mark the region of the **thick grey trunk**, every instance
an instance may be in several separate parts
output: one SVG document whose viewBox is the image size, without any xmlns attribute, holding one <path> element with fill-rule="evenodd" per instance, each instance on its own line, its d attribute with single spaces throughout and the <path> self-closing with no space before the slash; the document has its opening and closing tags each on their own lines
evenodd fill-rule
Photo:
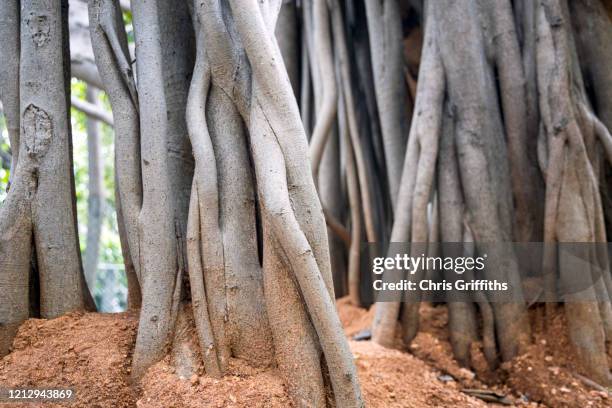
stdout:
<svg viewBox="0 0 612 408">
<path fill-rule="evenodd" d="M 10 180 L 14 179 L 14 174 L 18 160 L 20 143 L 19 138 L 20 127 L 19 82 L 20 36 L 20 10 L 19 1 L 13 0 L 7 0 L 0 3 L 0 42 L 2 45 L 0 48 L 0 60 L 3 64 L 0 68 L 0 99 L 6 120 L 6 125 L 8 132 L 12 155 L 11 159 Z"/>
<path fill-rule="evenodd" d="M 178 304 L 176 293 L 180 293 L 181 278 L 186 262 L 186 257 L 184 253 L 186 220 L 192 172 L 184 117 L 187 91 L 187 79 L 190 75 L 191 43 L 189 17 L 184 3 L 171 4 L 167 2 L 150 0 L 133 1 L 133 10 L 137 60 L 147 62 L 138 64 L 138 91 L 140 100 L 147 102 L 140 105 L 141 150 L 143 190 L 142 207 L 139 216 L 139 266 L 141 279 L 142 303 L 139 328 L 134 355 L 133 375 L 137 377 L 143 374 L 145 369 L 164 355 L 166 345 L 172 337 Z"/>
<path fill-rule="evenodd" d="M 210 126 L 210 135 L 217 165 L 217 181 L 219 189 L 220 226 L 223 242 L 225 285 L 228 289 L 226 294 L 227 328 L 233 355 L 260 366 L 270 365 L 273 360 L 271 332 L 265 314 L 266 309 L 263 288 L 263 271 L 259 263 L 255 211 L 255 192 L 252 184 L 253 176 L 249 160 L 246 133 L 242 120 L 232 101 L 227 97 L 219 87 L 213 86 L 206 111 Z"/>
<path fill-rule="evenodd" d="M 11 80 L 19 84 L 18 93 L 4 89 L 5 105 L 11 110 L 18 106 L 18 116 L 9 115 L 9 129 L 21 125 L 19 155 L 12 178 L 14 184 L 0 212 L 0 262 L 3 266 L 0 289 L 4 300 L 0 309 L 0 320 L 6 328 L 0 335 L 0 353 L 5 354 L 18 326 L 35 308 L 44 318 L 52 318 L 73 310 L 93 307 L 93 302 L 87 289 L 82 269 L 78 241 L 71 156 L 71 139 L 68 104 L 67 50 L 65 46 L 67 37 L 67 2 L 44 3 L 33 1 L 24 1 L 21 8 L 28 11 L 22 17 L 18 31 L 13 28 L 10 35 L 19 38 L 22 57 L 11 56 L 12 60 L 19 60 L 19 75 L 13 72 L 11 64 L 2 65 L 3 78 L 12 75 Z M 30 294 L 32 249 L 36 258 L 39 292 Z M 11 8 L 7 9 L 3 16 L 11 16 Z M 11 45 L 15 39 L 2 38 Z M 13 23 L 17 23 L 17 15 L 13 13 Z M 30 296 L 36 307 L 30 304 Z M 9 23 L 2 28 L 11 28 Z"/>
<path fill-rule="evenodd" d="M 559 0 L 548 0 L 537 8 L 538 45 L 537 52 L 538 82 L 541 90 L 540 105 L 547 151 L 546 184 L 546 200 L 544 234 L 545 242 L 606 242 L 602 207 L 598 184 L 598 162 L 604 153 L 599 149 L 595 148 L 597 121 L 586 101 L 586 94 L 577 62 L 567 4 Z M 570 337 L 584 367 L 592 378 L 603 384 L 611 384 L 611 379 L 606 357 L 606 341 L 611 335 L 610 301 L 602 301 L 598 303 L 581 301 L 570 296 L 564 308 L 568 321 Z M 552 253 L 545 260 L 545 272 L 564 281 L 568 270 L 562 259 L 557 259 L 556 254 Z M 593 286 L 585 289 L 582 293 L 592 297 L 596 292 L 599 299 L 609 299 L 608 284 L 597 275 L 592 274 Z M 586 257 L 598 263 L 598 254 L 586 253 Z M 609 269 L 603 278 L 609 281 Z M 610 137 L 607 132 L 602 140 Z M 603 267 L 609 266 L 606 259 Z M 554 107 L 550 101 L 555 101 Z"/>
<path fill-rule="evenodd" d="M 418 84 L 415 111 L 418 115 L 412 120 L 407 151 L 402 174 L 402 180 L 396 204 L 396 212 L 390 242 L 411 242 L 419 244 L 422 249 L 422 244 L 428 242 L 429 236 L 427 221 L 427 205 L 432 193 L 439 140 L 442 127 L 442 113 L 446 83 L 438 45 L 438 22 L 432 17 L 427 22 L 425 42 L 420 70 L 420 79 Z M 399 316 L 401 299 L 395 302 L 378 303 L 374 323 L 373 340 L 382 345 L 391 346 L 394 342 L 396 323 Z M 419 323 L 418 308 L 419 292 L 410 295 L 412 303 L 405 305 L 402 318 L 403 337 L 405 342 L 410 342 L 417 332 Z M 427 10 L 432 10 L 431 2 Z M 420 271 L 416 278 L 420 278 Z"/>
<path fill-rule="evenodd" d="M 29 298 L 30 277 L 32 248 L 32 198 L 35 192 L 36 185 L 35 170 L 28 160 L 23 160 L 23 163 L 16 167 L 13 186 L 7 198 L 0 209 L 0 266 L 1 270 L 0 279 L 0 295 L 3 300 L 0 304 L 0 357 L 8 354 L 13 338 L 22 322 L 28 318 L 30 309 Z"/>
<path fill-rule="evenodd" d="M 85 305 L 84 295 L 87 291 L 82 271 L 76 223 L 71 155 L 71 136 L 66 92 L 67 88 L 64 41 L 68 37 L 65 32 L 63 11 L 68 6 L 64 2 L 44 3 L 33 1 L 24 1 L 21 7 L 29 12 L 22 17 L 21 30 L 20 104 L 21 108 L 22 132 L 21 151 L 26 152 L 33 165 L 37 185 L 32 207 L 35 247 L 40 280 L 41 312 L 42 317 L 56 317 L 71 310 L 82 309 Z"/>
<path fill-rule="evenodd" d="M 188 255 L 194 315 L 206 369 L 213 375 L 222 374 L 230 355 L 242 356 L 255 362 L 269 364 L 271 345 L 266 331 L 269 324 L 273 342 L 274 355 L 296 404 L 326 405 L 327 386 L 332 386 L 338 404 L 344 406 L 361 406 L 355 370 L 334 308 L 328 242 L 321 206 L 317 198 L 307 155 L 307 143 L 292 89 L 273 33 L 281 2 L 253 2 L 227 5 L 211 0 L 194 3 L 194 24 L 198 33 L 198 56 L 188 102 L 188 124 L 196 162 L 196 170 L 191 199 L 188 234 Z M 260 338 L 258 342 L 238 340 L 240 336 L 248 335 L 254 330 Z M 237 237 L 247 234 L 254 246 L 238 244 Z M 262 244 L 263 266 L 259 266 L 256 242 Z M 266 307 L 256 295 L 262 286 Z M 249 166 L 254 166 L 255 174 L 248 172 Z M 243 270 L 236 269 L 236 263 L 241 263 Z M 258 206 L 254 206 L 251 200 L 256 197 Z M 327 367 L 322 368 L 322 353 Z"/>
<path fill-rule="evenodd" d="M 499 91 L 501 102 L 501 110 L 507 141 L 510 172 L 515 210 L 515 240 L 525 242 L 536 242 L 542 240 L 542 225 L 540 221 L 543 216 L 543 199 L 544 191 L 543 180 L 538 170 L 533 152 L 534 142 L 528 138 L 534 135 L 533 131 L 528 128 L 529 123 L 527 95 L 525 75 L 510 1 L 503 0 L 495 4 L 487 4 L 484 12 L 491 20 L 494 26 L 495 65 L 499 76 Z"/>
<path fill-rule="evenodd" d="M 324 221 L 307 160 L 306 138 L 299 114 L 279 52 L 272 39 L 277 10 L 272 2 L 259 5 L 254 1 L 242 2 L 230 1 L 237 27 L 253 70 L 253 96 L 249 128 L 264 224 L 278 241 L 287 257 L 300 288 L 325 358 L 337 406 L 364 406 L 354 365 L 335 309 L 327 239 Z M 282 130 L 284 138 L 269 136 L 280 135 Z M 256 37 L 260 42 L 255 46 Z"/>
<path fill-rule="evenodd" d="M 500 113 L 498 107 L 492 69 L 485 57 L 482 35 L 476 31 L 480 25 L 478 12 L 473 4 L 466 2 L 456 2 L 449 8 L 437 3 L 434 9 L 434 19 L 439 22 L 440 49 L 449 85 L 449 95 L 456 110 L 455 134 L 468 222 L 474 233 L 479 253 L 487 252 L 486 246 L 481 246 L 477 243 L 512 242 L 510 199 L 510 181 Z M 505 361 L 515 356 L 523 344 L 528 342 L 528 325 L 524 305 L 495 303 L 494 308 L 501 354 Z M 518 289 L 518 271 L 514 262 L 503 265 L 495 265 L 501 257 L 494 257 L 488 270 L 497 274 L 488 278 L 502 278 Z M 470 70 L 454 69 L 458 66 L 471 66 Z M 511 259 L 512 254 L 504 254 Z"/>
</svg>

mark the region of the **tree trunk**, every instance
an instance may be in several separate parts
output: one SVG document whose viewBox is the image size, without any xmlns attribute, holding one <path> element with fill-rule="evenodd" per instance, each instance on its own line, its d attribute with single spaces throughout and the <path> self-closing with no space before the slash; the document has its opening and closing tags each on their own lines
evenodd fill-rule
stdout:
<svg viewBox="0 0 612 408">
<path fill-rule="evenodd" d="M 5 1 L 1 4 L 0 21 L 0 41 L 3 45 L 0 48 L 0 58 L 3 62 L 2 70 L 0 68 L 0 99 L 3 103 L 3 110 L 6 120 L 6 125 L 9 137 L 9 141 L 11 148 L 11 161 L 9 185 L 7 188 L 10 188 L 10 180 L 12 179 L 16 169 L 19 153 L 20 142 L 19 137 L 20 132 L 19 125 L 20 121 L 19 90 L 20 85 L 19 78 L 20 36 L 20 11 L 19 2 L 15 1 Z"/>
<path fill-rule="evenodd" d="M 0 214 L 2 237 L 0 244 L 0 262 L 4 265 L 2 279 L 4 283 L 0 288 L 4 292 L 0 318 L 8 330 L 2 330 L 2 355 L 6 352 L 16 328 L 29 314 L 30 261 L 32 253 L 36 257 L 39 291 L 40 315 L 45 318 L 52 318 L 74 310 L 94 307 L 83 273 L 77 235 L 70 124 L 67 86 L 69 82 L 67 62 L 67 2 L 43 3 L 35 1 L 23 1 L 20 31 L 19 102 L 21 129 L 19 155 L 13 178 L 13 185 Z M 11 107 L 15 101 L 11 100 L 7 105 Z"/>
<path fill-rule="evenodd" d="M 543 294 L 528 301 L 554 300 L 574 272 L 560 246 L 568 242 L 586 245 L 581 257 L 590 264 L 579 272 L 591 286 L 564 299 L 569 335 L 585 374 L 606 386 L 611 382 L 606 353 L 612 333 L 610 258 L 605 247 L 612 225 L 612 98 L 612 26 L 606 5 L 599 0 L 410 1 L 264 0 L 132 0 L 137 63 L 131 56 L 122 12 L 127 6 L 120 0 L 89 0 L 89 34 L 97 68 L 93 64 L 81 2 L 74 0 L 72 61 L 68 52 L 67 2 L 0 1 L 0 89 L 13 156 L 8 194 L 0 212 L 0 355 L 7 353 L 19 324 L 31 316 L 50 317 L 92 305 L 82 272 L 76 225 L 70 137 L 68 71 L 107 92 L 113 111 L 112 119 L 91 104 L 74 103 L 88 115 L 114 124 L 117 221 L 128 281 L 130 308 L 142 307 L 132 369 L 135 380 L 166 355 L 181 376 L 189 376 L 203 366 L 208 375 L 219 377 L 228 371 L 231 358 L 241 358 L 253 366 L 278 369 L 296 406 L 363 406 L 354 361 L 335 310 L 335 296 L 348 291 L 351 303 L 368 305 L 369 271 L 361 270 L 363 240 L 394 256 L 394 242 L 410 244 L 409 255 L 474 257 L 489 254 L 483 278 L 507 282 L 522 297 L 519 262 L 511 242 L 543 242 Z M 463 302 L 447 296 L 449 340 L 460 365 L 477 368 L 482 353 L 491 370 L 522 352 L 531 337 L 526 302 L 497 302 L 490 292 L 479 291 Z M 388 347 L 396 344 L 398 326 L 406 346 L 419 330 L 421 292 L 410 290 L 391 302 L 379 302 L 372 329 L 373 341 Z M 421 269 L 408 276 L 386 271 L 383 280 L 437 278 L 436 272 Z M 94 270 L 95 224 L 90 217 L 86 272 Z M 91 158 L 90 181 L 102 183 Z M 468 271 L 461 279 L 476 279 L 476 273 Z M 438 251 L 436 243 L 454 243 Z M 541 308 L 552 312 L 556 302 Z"/>
<path fill-rule="evenodd" d="M 185 245 L 187 213 L 192 167 L 184 119 L 187 93 L 187 78 L 191 77 L 190 62 L 192 58 L 191 36 L 187 8 L 183 3 L 173 6 L 166 1 L 140 0 L 132 3 L 136 44 L 136 61 L 147 61 L 137 65 L 139 99 L 146 102 L 139 105 L 141 137 L 142 182 L 143 194 L 138 224 L 139 244 L 139 264 L 142 299 L 142 305 L 132 373 L 136 376 L 142 375 L 148 366 L 162 357 L 167 343 L 171 340 L 178 311 L 182 281 L 186 260 L 184 251 Z"/>
<path fill-rule="evenodd" d="M 333 304 L 334 295 L 326 230 L 307 157 L 306 137 L 297 110 L 297 105 L 274 34 L 280 2 L 225 4 L 212 0 L 190 4 L 197 47 L 192 47 L 190 25 L 185 23 L 187 7 L 171 7 L 163 1 L 142 0 L 133 3 L 137 61 L 138 77 L 138 99 L 135 93 L 123 31 L 118 24 L 119 3 L 109 0 L 90 0 L 90 15 L 93 44 L 100 73 L 109 91 L 116 125 L 117 143 L 126 147 L 117 151 L 117 174 L 124 242 L 137 271 L 142 304 L 133 368 L 134 377 L 140 377 L 150 365 L 164 356 L 169 344 L 174 363 L 182 374 L 195 370 L 195 344 L 185 335 L 192 320 L 187 306 L 180 301 L 189 299 L 205 372 L 216 377 L 225 374 L 231 355 L 263 367 L 278 363 L 296 405 L 325 406 L 329 395 L 333 395 L 339 406 L 362 406 L 354 365 Z M 140 207 L 136 182 L 142 173 L 142 203 Z M 139 223 L 135 235 L 131 226 L 137 209 Z M 192 51 L 198 50 L 191 79 Z M 133 164 L 139 153 L 142 163 L 140 170 Z M 184 287 L 182 275 L 188 272 L 189 284 Z M 273 61 L 273 66 L 261 66 L 262 61 Z M 191 148 L 182 137 L 189 133 Z M 191 166 L 191 151 L 195 160 L 195 170 Z M 283 133 L 283 140 L 269 137 Z M 185 85 L 191 83 L 187 97 Z M 140 137 L 140 147 L 133 143 Z"/>
<path fill-rule="evenodd" d="M 392 206 L 394 207 L 397 201 L 406 149 L 407 133 L 404 111 L 406 95 L 403 78 L 402 32 L 400 11 L 397 0 L 385 0 L 381 2 L 366 1 L 367 19 L 375 87 L 385 158 L 386 171 Z"/>
</svg>

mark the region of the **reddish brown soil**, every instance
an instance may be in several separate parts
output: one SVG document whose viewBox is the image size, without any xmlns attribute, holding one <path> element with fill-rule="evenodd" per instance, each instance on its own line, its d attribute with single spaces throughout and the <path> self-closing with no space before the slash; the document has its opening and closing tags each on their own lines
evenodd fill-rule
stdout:
<svg viewBox="0 0 612 408">
<path fill-rule="evenodd" d="M 375 407 L 486 407 L 486 404 L 459 391 L 456 383 L 444 383 L 439 380 L 436 372 L 422 361 L 409 354 L 394 350 L 387 349 L 369 341 L 350 342 L 359 373 L 360 382 L 368 407 Z"/>
<path fill-rule="evenodd" d="M 190 378 L 179 378 L 167 361 L 162 361 L 149 369 L 142 383 L 143 393 L 137 404 L 137 408 L 200 407 L 252 407 L 256 408 L 273 407 L 286 407 L 291 406 L 291 402 L 286 392 L 282 381 L 274 370 L 264 370 L 252 368 L 240 360 L 233 359 L 230 364 L 229 373 L 221 379 L 195 375 Z"/>
<path fill-rule="evenodd" d="M 347 337 L 351 337 L 363 330 L 369 330 L 374 316 L 374 308 L 367 310 L 354 306 L 350 302 L 348 297 L 343 297 L 337 301 L 337 308 L 340 319 Z"/>
<path fill-rule="evenodd" d="M 237 360 L 233 360 L 231 366 L 229 375 L 220 380 L 204 376 L 194 376 L 188 379 L 180 379 L 173 372 L 167 361 L 161 362 L 149 370 L 143 382 L 144 393 L 138 402 L 138 407 L 154 408 L 183 407 L 293 407 L 281 380 L 275 371 L 264 371 L 252 368 Z M 456 387 L 445 385 L 436 378 L 436 374 L 423 362 L 408 354 L 395 350 L 389 350 L 370 342 L 350 342 L 358 370 L 363 393 L 368 407 L 486 407 L 483 403 L 457 391 Z"/>
<path fill-rule="evenodd" d="M 73 313 L 53 320 L 30 319 L 21 326 L 13 345 L 13 351 L 7 356 L 0 360 L 0 388 L 23 387 L 63 387 L 72 388 L 76 394 L 76 399 L 60 404 L 45 403 L 44 407 L 58 406 L 98 408 L 113 407 L 119 408 L 135 406 L 137 394 L 129 385 L 129 369 L 137 324 L 136 315 L 116 314 Z M 43 404 L 31 404 L 0 403 L 2 407 L 32 407 Z"/>
<path fill-rule="evenodd" d="M 252 368 L 239 360 L 232 360 L 228 375 L 221 379 L 199 376 L 180 379 L 166 360 L 151 367 L 141 383 L 134 387 L 129 381 L 131 357 L 138 318 L 133 314 L 112 314 L 74 313 L 54 320 L 31 319 L 22 326 L 15 340 L 12 353 L 0 360 L 0 387 L 72 387 L 76 392 L 76 400 L 63 403 L 28 404 L 0 403 L 0 407 L 50 407 L 61 406 L 94 408 L 119 407 L 159 408 L 180 407 L 288 407 L 292 405 L 277 371 Z M 363 393 L 369 407 L 486 407 L 486 403 L 463 392 L 464 387 L 495 391 L 517 405 L 561 407 L 611 407 L 611 401 L 604 393 L 588 388 L 575 374 L 575 363 L 566 356 L 571 355 L 567 339 L 562 333 L 564 322 L 561 314 L 554 319 L 550 331 L 558 334 L 553 348 L 541 332 L 536 332 L 536 342 L 526 354 L 505 365 L 494 373 L 479 372 L 480 378 L 472 371 L 459 367 L 453 359 L 445 328 L 447 319 L 445 307 L 422 307 L 422 329 L 407 353 L 381 347 L 369 341 L 350 341 L 358 370 Z M 337 302 L 340 316 L 349 337 L 370 327 L 373 313 L 350 305 L 345 298 Z"/>
<path fill-rule="evenodd" d="M 162 361 L 151 368 L 138 386 L 130 385 L 129 370 L 137 323 L 136 315 L 117 314 L 74 313 L 54 320 L 31 319 L 22 326 L 15 340 L 12 353 L 0 360 L 0 387 L 70 387 L 76 391 L 76 399 L 62 404 L 45 402 L 44 407 L 62 406 L 96 408 L 137 407 L 141 408 L 200 407 L 288 407 L 292 406 L 281 379 L 274 370 L 263 370 L 250 367 L 240 360 L 232 360 L 228 375 L 221 379 L 199 376 L 179 378 L 167 361 Z M 351 342 L 365 398 L 369 407 L 429 407 L 433 406 L 478 407 L 485 404 L 458 391 L 456 385 L 443 383 L 436 378 L 436 373 L 414 356 L 394 350 L 386 349 L 369 342 Z M 44 404 L 28 404 L 0 403 L 0 407 L 32 407 Z M 356 316 L 355 322 L 367 322 L 368 318 Z M 367 315 L 364 310 L 355 308 L 356 314 Z"/>
<path fill-rule="evenodd" d="M 558 312 L 549 323 L 548 333 L 542 328 L 536 331 L 534 344 L 529 347 L 527 353 L 502 366 L 502 370 L 508 374 L 506 381 L 510 387 L 521 390 L 533 399 L 545 401 L 550 407 L 612 407 L 612 397 L 607 393 L 596 390 L 584 383 L 578 374 L 582 371 L 574 358 L 575 355 L 568 338 L 564 313 Z"/>
<path fill-rule="evenodd" d="M 398 349 L 405 349 L 435 370 L 453 377 L 461 388 L 488 390 L 504 395 L 516 405 L 583 408 L 588 407 L 612 407 L 612 398 L 607 394 L 584 383 L 579 376 L 580 369 L 573 357 L 574 353 L 569 342 L 564 316 L 561 308 L 555 315 L 545 331 L 542 325 L 535 324 L 534 343 L 528 347 L 527 353 L 503 365 L 494 372 L 489 371 L 483 361 L 471 370 L 460 367 L 453 358 L 446 328 L 448 319 L 447 310 L 444 306 L 434 307 L 425 303 L 421 308 L 420 332 L 411 345 L 406 349 L 398 338 L 396 342 Z M 374 313 L 373 309 L 366 310 L 350 305 L 347 299 L 340 299 L 338 303 L 340 316 L 348 336 L 370 328 Z M 532 319 L 536 322 L 539 309 L 532 312 Z M 473 350 L 473 354 L 481 354 L 479 350 Z"/>
</svg>

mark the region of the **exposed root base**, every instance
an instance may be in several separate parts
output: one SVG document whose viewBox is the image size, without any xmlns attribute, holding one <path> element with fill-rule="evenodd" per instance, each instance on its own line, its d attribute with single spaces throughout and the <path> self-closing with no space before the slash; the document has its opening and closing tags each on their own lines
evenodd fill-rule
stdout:
<svg viewBox="0 0 612 408">
<path fill-rule="evenodd" d="M 580 370 L 567 334 L 567 323 L 562 309 L 556 310 L 548 325 L 548 335 L 541 326 L 534 330 L 535 343 L 527 347 L 526 353 L 504 364 L 496 371 L 488 370 L 482 351 L 475 348 L 471 349 L 473 365 L 472 370 L 461 367 L 453 357 L 452 350 L 448 334 L 448 315 L 446 306 L 434 307 L 424 303 L 420 310 L 420 331 L 409 347 L 409 352 L 439 372 L 452 376 L 456 380 L 449 383 L 458 388 L 486 389 L 500 393 L 516 403 L 527 401 L 535 406 L 563 407 L 608 407 L 612 402 L 612 397 L 584 383 L 578 374 Z M 360 331 L 369 329 L 374 315 L 373 308 L 368 311 L 351 306 L 345 297 L 338 302 L 340 316 L 348 336 L 352 336 Z M 395 345 L 396 349 L 404 349 L 398 330 Z M 535 320 L 538 310 L 531 310 L 530 316 Z M 612 364 L 612 354 L 608 353 L 608 361 Z"/>
<path fill-rule="evenodd" d="M 291 407 L 291 401 L 277 371 L 273 369 L 256 369 L 239 360 L 231 358 L 227 375 L 221 379 L 198 375 L 181 379 L 167 358 L 151 367 L 138 386 L 129 384 L 129 370 L 138 320 L 136 314 L 114 314 L 76 313 L 52 320 L 29 319 L 21 328 L 15 340 L 13 352 L 0 361 L 0 386 L 65 386 L 76 389 L 76 399 L 63 405 L 48 404 L 48 406 L 119 408 L 136 406 L 140 408 L 170 407 Z M 414 356 L 380 347 L 370 342 L 350 342 L 368 407 L 408 406 L 417 408 L 435 406 L 472 407 L 485 407 L 484 403 L 460 392 L 457 386 L 437 380 L 437 373 Z M 21 406 L 10 403 L 11 408 Z M 354 309 L 361 314 L 363 309 Z"/>
</svg>

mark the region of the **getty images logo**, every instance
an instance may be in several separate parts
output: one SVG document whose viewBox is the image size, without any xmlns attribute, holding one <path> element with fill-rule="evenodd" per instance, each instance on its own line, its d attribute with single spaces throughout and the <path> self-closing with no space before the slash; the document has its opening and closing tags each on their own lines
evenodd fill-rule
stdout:
<svg viewBox="0 0 612 408">
<path fill-rule="evenodd" d="M 398 254 L 393 257 L 375 257 L 373 260 L 372 272 L 378 275 L 382 274 L 385 270 L 402 270 L 414 275 L 418 270 L 429 270 L 452 271 L 460 275 L 468 271 L 482 271 L 485 267 L 486 254 L 476 257 L 453 257 L 425 256 L 425 253 L 415 257 L 405 254 Z"/>
</svg>

